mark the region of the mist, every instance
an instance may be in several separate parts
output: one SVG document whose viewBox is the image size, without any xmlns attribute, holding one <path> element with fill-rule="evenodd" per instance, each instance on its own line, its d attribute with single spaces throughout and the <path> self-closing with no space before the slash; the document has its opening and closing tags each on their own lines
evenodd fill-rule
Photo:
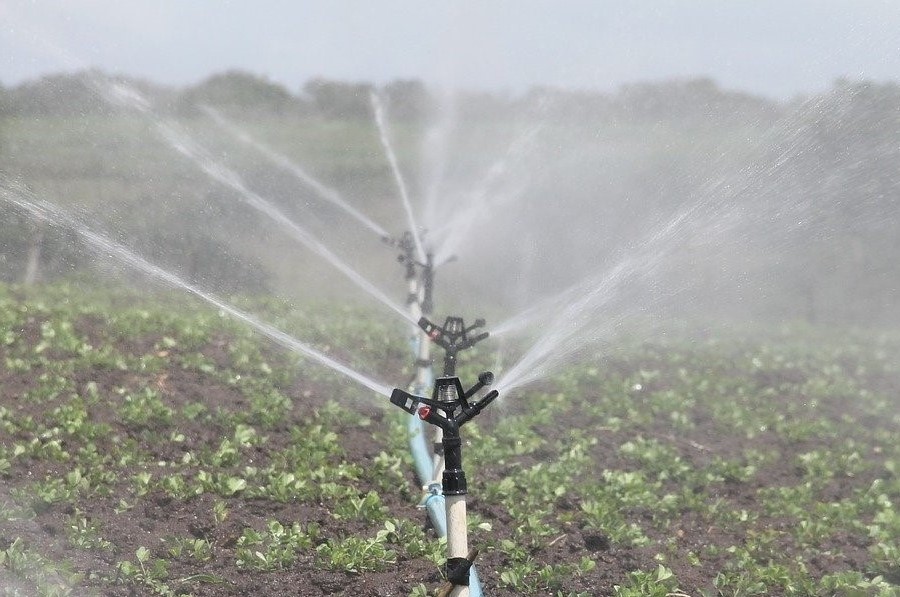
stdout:
<svg viewBox="0 0 900 597">
<path fill-rule="evenodd" d="M 757 3 L 751 8 L 712 3 L 539 3 L 510 14 L 494 1 L 428 9 L 395 3 L 291 8 L 93 2 L 0 5 L 0 328 L 0 420 L 12 443 L 0 445 L 0 510 L 15 526 L 0 546 L 0 569 L 22 548 L 52 551 L 56 563 L 74 553 L 104 574 L 50 581 L 57 589 L 131 586 L 215 594 L 258 592 L 258 570 L 293 595 L 298 575 L 327 594 L 368 591 L 372 576 L 416 562 L 429 582 L 443 578 L 431 567 L 440 523 L 416 524 L 418 494 L 465 496 L 436 482 L 445 459 L 422 442 L 414 481 L 395 448 L 422 439 L 429 390 L 469 420 L 490 405 L 463 444 L 478 467 L 472 504 L 486 550 L 478 565 L 501 594 L 617 594 L 626 582 L 672 595 L 736 593 L 830 594 L 898 583 L 897 343 L 900 333 L 900 56 L 895 50 L 900 11 L 892 2 Z M 461 387 L 476 389 L 454 404 L 452 386 L 433 389 L 435 375 L 457 375 L 443 321 L 470 332 L 479 345 L 459 359 Z M 360 564 L 339 564 L 346 539 L 386 550 Z M 417 572 L 397 576 L 385 594 L 425 595 Z M 57 566 L 32 557 L 12 577 L 29 584 L 33 570 Z M 403 424 L 385 414 L 394 404 L 417 416 Z M 116 544 L 114 558 L 95 548 Z"/>
</svg>

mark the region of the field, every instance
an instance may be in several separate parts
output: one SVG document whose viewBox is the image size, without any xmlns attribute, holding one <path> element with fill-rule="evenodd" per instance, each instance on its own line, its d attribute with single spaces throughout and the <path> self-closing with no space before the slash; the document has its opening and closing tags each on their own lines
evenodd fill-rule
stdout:
<svg viewBox="0 0 900 597">
<path fill-rule="evenodd" d="M 34 288 L 0 286 L 0 586 L 6 595 L 425 595 L 438 586 L 444 547 L 426 521 L 406 444 L 406 420 L 385 399 L 283 352 L 221 314 L 163 293 L 150 298 L 130 291 L 75 288 L 59 284 Z M 900 587 L 900 338 L 888 334 L 800 329 L 765 332 L 732 329 L 628 340 L 581 359 L 548 379 L 508 395 L 463 429 L 465 466 L 470 480 L 470 542 L 482 551 L 476 564 L 487 595 L 745 596 L 750 595 L 898 595 Z M 401 329 L 364 310 L 331 307 L 299 311 L 272 299 L 245 305 L 272 322 L 377 379 L 405 386 L 413 365 Z M 490 340 L 461 367 L 464 381 L 495 363 Z"/>
<path fill-rule="evenodd" d="M 0 587 L 6 595 L 430 595 L 440 584 L 446 546 L 427 521 L 408 443 L 407 418 L 380 394 L 272 344 L 239 322 L 170 288 L 150 287 L 148 272 L 169 284 L 219 296 L 380 384 L 406 388 L 414 365 L 404 327 L 383 305 L 404 313 L 402 272 L 384 238 L 417 229 L 437 263 L 437 314 L 485 317 L 494 332 L 529 307 L 531 335 L 493 337 L 464 354 L 460 374 L 466 387 L 483 371 L 523 374 L 535 362 L 537 382 L 514 387 L 463 430 L 471 545 L 481 550 L 476 565 L 487 596 L 900 596 L 900 352 L 895 281 L 898 277 L 896 85 L 838 83 L 814 99 L 781 104 L 719 89 L 710 81 L 649 85 L 604 96 L 548 92 L 520 98 L 468 96 L 449 120 L 398 113 L 384 131 L 396 147 L 398 166 L 391 168 L 364 91 L 337 84 L 352 112 L 335 111 L 334 98 L 294 97 L 292 110 L 257 102 L 271 87 L 233 74 L 182 92 L 157 90 L 157 113 L 136 105 L 114 110 L 81 83 L 83 110 L 67 93 L 56 110 L 40 111 L 41 89 L 57 98 L 59 80 L 24 89 L 15 109 L 0 115 Z M 405 219 L 394 175 L 408 177 L 413 216 Z M 249 94 L 240 103 L 212 92 L 222 81 Z M 355 221 L 336 195 L 375 222 Z M 534 361 L 520 360 L 531 346 L 551 349 Z M 540 369 L 559 354 L 565 366 Z"/>
</svg>

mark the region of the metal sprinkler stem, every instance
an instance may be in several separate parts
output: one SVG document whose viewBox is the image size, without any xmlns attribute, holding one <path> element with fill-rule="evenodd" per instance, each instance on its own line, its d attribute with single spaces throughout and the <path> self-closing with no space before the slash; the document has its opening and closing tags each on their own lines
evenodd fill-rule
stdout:
<svg viewBox="0 0 900 597">
<path fill-rule="evenodd" d="M 479 375 L 478 382 L 465 393 L 458 377 L 441 377 L 436 380 L 431 399 L 413 395 L 400 389 L 395 389 L 391 396 L 391 403 L 410 413 L 417 413 L 422 420 L 443 430 L 442 445 L 446 463 L 442 476 L 442 488 L 445 499 L 447 525 L 448 557 L 446 565 L 446 578 L 453 585 L 452 596 L 468 596 L 469 575 L 473 558 L 469 557 L 466 520 L 467 479 L 462 466 L 462 442 L 459 430 L 467 422 L 472 419 L 498 397 L 498 390 L 492 390 L 479 400 L 470 404 L 470 399 L 493 382 L 493 373 L 485 372 Z"/>
<path fill-rule="evenodd" d="M 422 313 L 427 316 L 432 314 L 433 310 L 434 269 L 433 254 L 429 252 L 426 257 L 426 263 L 422 264 L 422 280 L 423 292 L 421 305 Z"/>
<path fill-rule="evenodd" d="M 423 314 L 430 315 L 433 308 L 434 271 L 433 254 L 428 252 L 424 263 L 417 260 L 415 254 L 416 250 L 413 236 L 411 232 L 407 231 L 398 240 L 385 236 L 382 240 L 387 244 L 401 250 L 397 260 L 406 267 L 406 279 L 409 283 L 411 289 L 407 299 L 408 304 L 416 303 Z M 421 275 L 417 276 L 417 270 L 421 270 Z"/>
</svg>

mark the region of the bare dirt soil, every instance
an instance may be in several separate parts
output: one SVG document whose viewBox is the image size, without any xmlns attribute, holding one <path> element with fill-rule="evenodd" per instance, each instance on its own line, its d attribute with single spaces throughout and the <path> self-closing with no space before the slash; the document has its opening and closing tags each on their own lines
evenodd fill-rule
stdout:
<svg viewBox="0 0 900 597">
<path fill-rule="evenodd" d="M 189 594 L 213 597 L 229 595 L 409 595 L 420 582 L 432 590 L 441 582 L 439 568 L 424 556 L 410 557 L 401 546 L 390 546 L 395 559 L 378 570 L 331 570 L 316 547 L 328 541 L 354 536 L 372 538 L 384 522 L 336 515 L 334 499 L 275 499 L 224 490 L 178 496 L 160 480 L 179 471 L 190 482 L 201 471 L 214 472 L 209 464 L 235 434 L 236 421 L 252 426 L 263 440 L 242 445 L 234 457 L 221 459 L 220 473 L 254 478 L 247 468 L 263 469 L 298 443 L 297 431 L 322 423 L 336 434 L 337 449 L 325 457 L 330 467 L 359 466 L 351 486 L 357 498 L 376 491 L 387 518 L 409 520 L 433 539 L 407 455 L 391 491 L 368 474 L 379 455 L 403 445 L 387 432 L 398 428 L 395 414 L 374 400 L 340 400 L 336 411 L 328 385 L 302 376 L 277 386 L 293 406 L 270 422 L 259 418 L 246 386 L 228 380 L 229 372 L 242 370 L 225 332 L 187 349 L 181 339 L 168 348 L 161 333 L 122 337 L 110 332 L 103 317 L 81 317 L 74 326 L 78 336 L 127 358 L 127 367 L 100 361 L 54 370 L 52 363 L 78 360 L 73 353 L 49 348 L 27 372 L 9 361 L 40 344 L 42 314 L 18 331 L 16 342 L 0 350 L 0 444 L 10 466 L 1 472 L 3 515 L 0 519 L 0 551 L 22 546 L 44 558 L 0 568 L 0 583 L 9 594 L 36 594 L 56 586 L 61 593 L 114 595 Z M 549 502 L 551 532 L 523 548 L 534 567 L 569 565 L 586 557 L 597 563 L 593 569 L 571 574 L 527 593 L 563 595 L 612 595 L 637 569 L 655 573 L 662 562 L 676 575 L 678 595 L 718 594 L 716 575 L 735 568 L 733 549 L 763 540 L 773 562 L 788 562 L 794 574 L 799 562 L 813 581 L 836 572 L 858 571 L 872 577 L 872 540 L 864 528 L 871 517 L 824 533 L 813 550 L 791 538 L 796 515 L 766 510 L 760 496 L 766 488 L 803 486 L 810 472 L 797 465 L 799 455 L 831 450 L 834 436 L 813 432 L 792 438 L 765 428 L 751 437 L 711 413 L 704 401 L 692 397 L 681 410 L 691 425 L 675 425 L 672 418 L 656 417 L 612 426 L 584 408 L 611 388 L 609 382 L 561 404 L 551 419 L 529 423 L 544 447 L 494 462 L 475 462 L 468 472 L 474 488 L 490 487 L 540 463 L 555 463 L 573 430 L 594 439 L 580 481 L 600 481 L 605 470 L 636 470 L 641 467 L 620 446 L 638 437 L 664 443 L 691 469 L 705 469 L 718 458 L 741 463 L 747 454 L 769 454 L 747 478 L 729 478 L 690 488 L 680 476 L 658 476 L 660 495 L 695 493 L 709 506 L 678 509 L 666 524 L 656 524 L 652 507 L 628 505 L 620 514 L 643 529 L 650 542 L 641 545 L 612 540 L 605 530 L 584 522 L 580 493 L 566 490 Z M 876 432 L 900 437 L 897 420 L 876 417 L 865 403 L 818 398 L 817 417 L 844 430 L 851 423 L 864 465 L 846 474 L 838 472 L 815 486 L 817 503 L 850 504 L 879 482 L 897 483 L 886 468 L 889 445 L 880 450 Z M 505 551 L 500 539 L 522 537 L 522 520 L 473 491 L 468 510 L 492 530 L 474 533 L 473 542 L 482 541 L 477 567 L 487 595 L 510 596 L 523 593 L 500 575 L 523 560 Z M 270 521 L 322 529 L 310 548 L 295 550 L 286 566 L 265 570 L 238 565 L 239 541 L 246 528 L 264 531 Z M 800 372 L 788 370 L 760 372 L 753 383 L 772 390 L 769 408 L 779 412 L 782 400 L 796 402 Z M 170 414 L 122 420 L 123 397 L 150 389 Z M 643 370 L 667 368 L 649 359 L 596 362 L 600 377 L 625 383 Z M 690 365 L 674 365 L 632 395 L 637 410 L 655 409 L 669 373 Z M 480 421 L 480 434 L 491 435 L 505 421 L 523 414 L 527 400 L 510 401 Z M 864 381 L 869 388 L 895 400 L 900 390 L 895 377 L 875 375 Z M 205 541 L 212 549 L 207 557 L 173 552 L 173 538 Z M 45 495 L 54 482 L 76 471 L 88 481 L 68 480 L 71 491 Z M 276 367 L 286 366 L 277 350 L 264 348 L 262 354 Z M 43 391 L 57 375 L 64 378 L 57 393 Z M 165 561 L 165 572 L 153 582 L 152 564 Z M 139 573 L 123 573 L 122 561 L 131 561 Z M 553 394 L 553 381 L 531 392 Z M 735 512 L 735 523 L 711 510 Z M 789 594 L 770 584 L 763 594 Z M 199 354 L 207 368 L 188 364 Z M 135 556 L 143 547 L 150 553 L 146 562 Z M 98 463 L 92 471 L 81 468 L 84 461 Z M 139 490 L 139 474 L 152 480 Z M 385 362 L 401 372 L 406 363 Z M 191 410 L 204 410 L 202 416 L 183 416 Z M 886 579 L 900 584 L 897 570 Z"/>
</svg>

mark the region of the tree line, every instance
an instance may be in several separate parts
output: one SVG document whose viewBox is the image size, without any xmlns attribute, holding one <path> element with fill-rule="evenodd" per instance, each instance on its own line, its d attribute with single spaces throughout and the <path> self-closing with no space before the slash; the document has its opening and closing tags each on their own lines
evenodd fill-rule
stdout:
<svg viewBox="0 0 900 597">
<path fill-rule="evenodd" d="M 746 138 L 775 130 L 773 138 L 758 144 L 746 158 L 751 165 L 735 164 L 740 174 L 724 173 L 725 181 L 748 180 L 739 197 L 724 185 L 721 192 L 759 218 L 753 243 L 740 244 L 740 287 L 729 297 L 734 270 L 724 271 L 692 254 L 686 256 L 687 275 L 709 277 L 721 292 L 708 300 L 737 305 L 748 286 L 782 300 L 779 312 L 814 322 L 900 320 L 900 261 L 900 144 L 900 85 L 840 80 L 818 95 L 782 102 L 721 88 L 713 80 L 700 79 L 631 84 L 609 93 L 536 87 L 522 94 L 466 93 L 456 99 L 456 110 L 467 123 L 502 122 L 531 113 L 561 142 L 570 141 L 573 130 L 583 130 L 581 142 L 601 146 L 616 163 L 590 180 L 592 188 L 559 188 L 564 176 L 533 192 L 547 203 L 566 193 L 586 211 L 607 215 L 579 229 L 565 211 L 549 204 L 534 213 L 536 235 L 553 235 L 558 246 L 572 245 L 573 254 L 598 238 L 622 236 L 627 224 L 640 228 L 646 215 L 676 211 L 693 189 L 717 174 L 709 166 L 707 148 L 745 146 Z M 67 193 L 95 194 L 101 204 L 118 205 L 129 215 L 120 222 L 136 249 L 153 260 L 185 268 L 191 279 L 206 279 L 225 292 L 258 292 L 274 281 L 264 255 L 234 241 L 235 231 L 226 224 L 248 216 L 209 213 L 229 203 L 218 198 L 223 191 L 189 169 L 164 162 L 163 153 L 136 139 L 125 150 L 86 143 L 42 159 L 27 153 L 48 143 L 32 125 L 46 118 L 48 122 L 70 123 L 85 115 L 112 116 L 113 109 L 95 95 L 87 81 L 88 73 L 50 76 L 0 90 L 0 169 L 28 180 L 34 172 Z M 400 80 L 381 85 L 314 78 L 295 91 L 251 73 L 230 70 L 182 89 L 129 80 L 170 117 L 201 125 L 199 106 L 212 105 L 251 124 L 257 114 L 262 122 L 286 123 L 308 133 L 323 121 L 331 147 L 319 148 L 323 166 L 334 174 L 329 182 L 341 188 L 365 188 L 359 196 L 370 198 L 373 179 L 390 180 L 377 148 L 350 161 L 345 148 L 354 140 L 372 137 L 371 91 L 380 93 L 394 123 L 408 123 L 407 131 L 424 131 L 443 99 L 418 80 Z M 0 280 L 28 283 L 72 274 L 91 262 L 73 235 L 30 221 L 4 208 L 0 229 Z M 329 121 L 343 122 L 348 139 L 333 139 Z M 90 171 L 62 167 L 81 152 Z M 766 214 L 777 214 L 780 222 L 767 226 Z M 206 225 L 211 220 L 226 222 L 220 231 Z M 4 131 L 17 126 L 14 146 Z M 543 274 L 551 276 L 564 269 L 558 264 Z M 555 168 L 552 145 L 545 163 Z M 595 142 L 591 126 L 606 133 Z M 594 263 L 603 255 L 588 255 L 584 258 Z M 216 272 L 230 273 L 216 280 Z"/>
<path fill-rule="evenodd" d="M 421 121 L 434 111 L 441 98 L 418 79 L 399 79 L 380 86 L 365 82 L 351 82 L 320 78 L 309 79 L 295 92 L 262 76 L 237 69 L 212 75 L 199 83 L 181 88 L 172 88 L 133 78 L 115 77 L 133 86 L 178 115 L 191 116 L 200 104 L 243 111 L 312 116 L 333 119 L 371 119 L 370 93 L 376 91 L 381 95 L 395 120 Z M 551 117 L 566 120 L 603 117 L 652 118 L 777 118 L 786 108 L 780 102 L 747 93 L 722 89 L 710 78 L 689 79 L 625 85 L 615 92 L 576 91 L 547 87 L 534 87 L 522 94 L 471 92 L 459 94 L 456 101 L 460 111 L 470 117 L 497 118 L 523 106 L 541 104 L 553 106 L 546 110 Z M 0 115 L 25 117 L 106 114 L 114 109 L 98 98 L 88 82 L 89 72 L 71 74 L 52 74 L 11 87 L 0 86 Z"/>
</svg>

